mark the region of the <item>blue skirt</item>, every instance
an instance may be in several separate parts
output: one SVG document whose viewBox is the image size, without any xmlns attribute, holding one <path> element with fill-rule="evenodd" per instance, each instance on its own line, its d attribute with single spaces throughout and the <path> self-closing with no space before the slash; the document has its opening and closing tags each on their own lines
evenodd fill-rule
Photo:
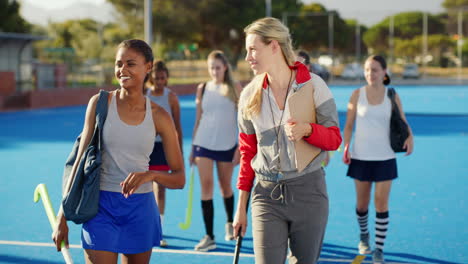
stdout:
<svg viewBox="0 0 468 264">
<path fill-rule="evenodd" d="M 237 148 L 237 143 L 233 148 L 225 151 L 216 151 L 204 148 L 200 146 L 196 145 L 193 146 L 193 156 L 196 157 L 205 157 L 211 159 L 215 161 L 226 162 L 232 162 L 234 155 L 235 152 Z"/>
<path fill-rule="evenodd" d="M 391 180 L 398 178 L 396 159 L 392 159 L 380 161 L 367 161 L 363 160 L 351 159 L 351 162 L 348 168 L 347 175 L 348 176 L 357 180 L 362 181 L 366 181 L 375 182 Z"/>
<path fill-rule="evenodd" d="M 138 194 L 133 194 L 126 198 L 119 192 L 100 191 L 99 212 L 94 218 L 83 224 L 81 236 L 83 249 L 88 249 L 106 251 L 127 254 L 133 254 L 142 253 L 152 249 L 152 247 L 159 246 L 162 235 L 159 212 L 153 192 Z"/>
</svg>

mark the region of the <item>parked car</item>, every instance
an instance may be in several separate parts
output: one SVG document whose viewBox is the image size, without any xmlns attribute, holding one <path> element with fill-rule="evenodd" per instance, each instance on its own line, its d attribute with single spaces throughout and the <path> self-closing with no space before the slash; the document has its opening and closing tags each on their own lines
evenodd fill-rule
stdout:
<svg viewBox="0 0 468 264">
<path fill-rule="evenodd" d="M 313 73 L 317 74 L 319 76 L 327 83 L 330 77 L 330 73 L 327 68 L 317 63 L 312 63 L 310 64 L 310 68 L 309 70 Z"/>
<path fill-rule="evenodd" d="M 361 65 L 357 63 L 351 63 L 346 65 L 341 73 L 340 77 L 344 79 L 363 79 L 364 77 L 364 71 Z"/>
<path fill-rule="evenodd" d="M 406 79 L 407 78 L 414 78 L 416 79 L 420 77 L 419 66 L 416 64 L 406 64 L 402 73 L 402 78 Z"/>
</svg>

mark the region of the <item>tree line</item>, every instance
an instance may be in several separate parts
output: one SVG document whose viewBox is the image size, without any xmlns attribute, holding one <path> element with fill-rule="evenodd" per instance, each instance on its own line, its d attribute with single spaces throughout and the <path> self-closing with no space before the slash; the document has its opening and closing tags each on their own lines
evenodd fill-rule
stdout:
<svg viewBox="0 0 468 264">
<path fill-rule="evenodd" d="M 153 0 L 153 30 L 154 40 L 152 44 L 157 57 L 167 59 L 194 57 L 204 57 L 209 50 L 216 49 L 224 50 L 234 62 L 242 58 L 244 46 L 243 28 L 252 21 L 265 15 L 265 0 Z M 377 24 L 367 27 L 354 20 L 345 20 L 337 11 L 327 10 L 325 6 L 315 3 L 305 4 L 298 0 L 272 0 L 272 16 L 282 19 L 285 13 L 294 15 L 286 17 L 296 48 L 307 50 L 313 55 L 328 54 L 330 46 L 328 30 L 329 13 L 333 14 L 333 53 L 354 59 L 357 41 L 361 47 L 360 54 L 376 53 L 387 55 L 390 51 L 390 23 L 393 18 L 394 34 L 392 55 L 412 62 L 422 53 L 423 13 L 416 11 L 396 14 L 392 17 L 385 17 Z M 117 22 L 103 24 L 90 19 L 70 20 L 63 22 L 51 22 L 45 27 L 29 24 L 19 14 L 20 5 L 17 1 L 0 0 L 0 16 L 5 19 L 0 20 L 0 31 L 46 35 L 52 38 L 35 44 L 36 55 L 42 60 L 53 62 L 66 60 L 72 63 L 81 63 L 85 61 L 112 62 L 116 44 L 125 39 L 132 38 L 144 38 L 144 0 L 107 0 L 118 12 Z M 434 58 L 430 63 L 437 66 L 448 66 L 451 58 L 455 56 L 457 41 L 456 8 L 468 7 L 468 0 L 444 0 L 443 5 L 446 11 L 439 14 L 429 14 L 427 18 L 428 28 L 428 52 Z M 463 37 L 468 35 L 468 8 L 464 14 Z M 463 44 L 463 56 L 468 57 L 468 42 L 466 36 Z M 356 34 L 357 27 L 360 34 Z"/>
</svg>

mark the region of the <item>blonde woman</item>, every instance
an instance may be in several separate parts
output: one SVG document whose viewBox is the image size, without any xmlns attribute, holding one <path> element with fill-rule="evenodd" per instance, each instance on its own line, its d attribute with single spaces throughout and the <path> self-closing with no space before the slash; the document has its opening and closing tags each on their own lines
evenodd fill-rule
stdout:
<svg viewBox="0 0 468 264">
<path fill-rule="evenodd" d="M 328 216 L 328 200 L 324 171 L 321 165 L 326 156 L 326 151 L 336 150 L 341 143 L 341 139 L 335 102 L 329 89 L 323 80 L 316 75 L 310 73 L 304 64 L 296 62 L 288 28 L 275 18 L 262 18 L 245 27 L 246 39 L 247 61 L 256 75 L 253 81 L 245 88 L 240 97 L 238 119 L 239 127 L 240 171 L 237 186 L 239 190 L 239 200 L 234 223 L 234 237 L 239 233 L 244 237 L 247 225 L 246 209 L 248 197 L 251 196 L 252 225 L 255 257 L 255 263 L 261 264 L 285 263 L 289 241 L 292 254 L 290 263 L 316 263 L 320 254 Z M 304 156 L 295 149 L 300 145 L 312 149 L 316 156 L 303 165 L 299 162 Z M 310 95 L 310 99 L 302 98 L 308 104 L 292 106 L 290 100 L 296 93 Z M 300 113 L 317 119 L 315 123 L 303 122 L 296 116 L 291 114 L 293 108 Z M 253 188 L 255 178 L 257 182 Z"/>
<path fill-rule="evenodd" d="M 208 69 L 211 80 L 198 86 L 196 97 L 196 120 L 193 133 L 193 147 L 189 162 L 197 165 L 199 173 L 202 193 L 201 198 L 202 213 L 205 226 L 206 234 L 194 248 L 198 251 L 208 251 L 216 248 L 215 237 L 213 231 L 214 212 L 213 201 L 213 193 L 214 183 L 213 168 L 216 163 L 219 184 L 224 201 L 227 218 L 225 226 L 225 241 L 234 240 L 232 227 L 234 208 L 234 197 L 231 184 L 234 165 L 239 164 L 239 154 L 237 144 L 237 103 L 241 88 L 240 84 L 234 81 L 228 60 L 222 51 L 215 50 L 209 54 L 207 62 Z"/>
</svg>

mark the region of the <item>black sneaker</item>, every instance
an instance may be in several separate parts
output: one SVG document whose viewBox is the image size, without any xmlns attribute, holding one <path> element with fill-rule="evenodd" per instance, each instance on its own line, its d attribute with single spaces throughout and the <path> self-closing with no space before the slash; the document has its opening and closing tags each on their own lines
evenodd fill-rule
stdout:
<svg viewBox="0 0 468 264">
<path fill-rule="evenodd" d="M 384 255 L 382 250 L 376 248 L 373 253 L 373 264 L 383 264 L 384 262 Z"/>
</svg>

